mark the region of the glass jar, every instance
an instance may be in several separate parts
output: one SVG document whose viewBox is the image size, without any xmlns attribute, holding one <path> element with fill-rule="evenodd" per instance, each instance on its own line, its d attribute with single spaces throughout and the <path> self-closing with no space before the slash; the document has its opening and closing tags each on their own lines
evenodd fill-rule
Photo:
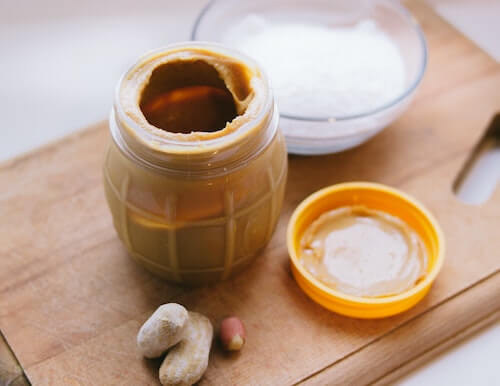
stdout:
<svg viewBox="0 0 500 386">
<path fill-rule="evenodd" d="M 131 256 L 150 271 L 170 281 L 192 285 L 200 285 L 224 279 L 244 268 L 268 243 L 276 226 L 283 201 L 287 171 L 287 153 L 283 135 L 278 127 L 279 116 L 266 77 L 254 61 L 239 53 L 215 44 L 190 42 L 172 45 L 144 56 L 122 77 L 118 85 L 109 123 L 112 140 L 106 153 L 104 165 L 104 187 L 116 230 Z M 161 98 L 168 94 L 171 102 L 180 98 L 176 90 L 191 90 L 193 86 L 203 90 L 215 87 L 233 97 L 237 114 L 225 127 L 217 130 L 193 132 L 177 128 L 174 132 L 152 125 L 144 106 L 156 97 Z M 190 122 L 197 119 L 208 120 L 218 105 L 204 104 L 204 109 L 189 111 L 193 103 L 188 102 L 186 111 L 174 106 L 174 113 L 182 117 L 166 117 L 166 121 L 186 118 Z"/>
</svg>

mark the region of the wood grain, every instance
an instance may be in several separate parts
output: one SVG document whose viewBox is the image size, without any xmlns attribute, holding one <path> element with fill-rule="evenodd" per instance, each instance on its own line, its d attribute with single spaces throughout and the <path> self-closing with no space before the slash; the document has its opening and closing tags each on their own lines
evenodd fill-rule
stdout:
<svg viewBox="0 0 500 386">
<path fill-rule="evenodd" d="M 450 340 L 454 341 L 459 334 L 484 320 L 491 321 L 498 318 L 498 311 L 500 307 L 500 298 L 491 294 L 500 294 L 500 275 L 493 275 L 441 304 L 425 311 L 407 323 L 401 325 L 375 341 L 308 378 L 303 385 L 323 385 L 331 383 L 343 385 L 379 383 L 393 372 L 424 356 L 429 352 L 446 345 Z M 370 366 L 362 367 L 359 363 L 370 363 Z M 464 309 L 468 312 L 457 313 L 457 309 Z M 452 321 L 454 328 L 449 328 Z"/>
<path fill-rule="evenodd" d="M 227 355 L 215 344 L 203 384 L 269 384 L 373 382 L 429 350 L 439 343 L 499 309 L 500 190 L 484 205 L 478 207 L 462 204 L 452 193 L 452 183 L 500 103 L 500 66 L 421 3 L 411 2 L 410 7 L 423 26 L 431 50 L 427 75 L 415 101 L 400 119 L 371 141 L 353 151 L 322 157 L 291 157 L 286 200 L 277 230 L 269 246 L 249 269 L 232 280 L 209 287 L 186 289 L 169 285 L 150 275 L 128 258 L 112 227 L 102 188 L 101 164 L 108 137 L 106 123 L 101 123 L 38 151 L 5 163 L 0 169 L 0 327 L 7 338 L 31 382 L 37 385 L 69 385 L 157 384 L 158 362 L 142 360 L 135 349 L 135 337 L 142 322 L 161 303 L 175 301 L 206 314 L 215 323 L 228 314 L 235 314 L 245 321 L 249 341 L 240 355 Z M 413 309 L 401 315 L 383 320 L 370 321 L 345 318 L 322 309 L 303 294 L 291 277 L 285 243 L 285 228 L 292 211 L 303 198 L 321 187 L 347 180 L 377 181 L 397 187 L 417 197 L 435 214 L 444 229 L 448 247 L 445 265 L 429 295 Z"/>
<path fill-rule="evenodd" d="M 411 358 L 411 360 L 392 370 L 371 384 L 373 386 L 389 385 L 396 381 L 402 376 L 413 370 L 414 370 L 423 365 L 448 349 L 468 338 L 470 338 L 482 330 L 496 323 L 500 320 L 500 310 L 497 310 L 480 320 L 444 340 L 438 339 L 433 347 L 419 355 Z"/>
<path fill-rule="evenodd" d="M 19 386 L 23 386 L 29 384 L 24 374 L 23 370 L 19 364 L 13 353 L 2 335 L 0 333 L 0 385 Z"/>
</svg>

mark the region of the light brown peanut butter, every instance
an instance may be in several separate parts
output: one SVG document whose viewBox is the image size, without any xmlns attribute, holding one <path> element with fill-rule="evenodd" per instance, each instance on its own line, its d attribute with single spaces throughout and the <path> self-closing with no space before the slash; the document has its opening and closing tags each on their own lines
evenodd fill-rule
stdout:
<svg viewBox="0 0 500 386">
<path fill-rule="evenodd" d="M 119 86 L 110 125 L 114 139 L 108 151 L 104 167 L 106 194 L 118 234 L 133 257 L 151 271 L 169 280 L 197 285 L 224 279 L 246 266 L 268 242 L 277 223 L 283 199 L 287 169 L 287 154 L 283 136 L 278 127 L 278 115 L 265 77 L 254 63 L 216 46 L 186 44 L 152 54 L 138 62 L 123 78 Z"/>
<path fill-rule="evenodd" d="M 161 53 L 140 64 L 123 79 L 119 92 L 119 99 L 125 113 L 137 124 L 146 131 L 162 138 L 183 142 L 203 141 L 223 137 L 234 132 L 253 119 L 261 112 L 268 96 L 268 92 L 264 79 L 240 61 L 212 50 L 196 47 L 186 47 L 168 51 L 168 56 Z M 195 126 L 190 130 L 173 130 L 167 127 L 158 127 L 151 124 L 148 120 L 143 110 L 155 97 L 169 91 L 178 90 L 189 87 L 200 87 L 201 85 L 232 95 L 236 115 L 219 130 L 211 130 L 208 124 L 205 129 L 197 130 Z M 197 115 L 203 122 L 212 111 L 206 108 L 202 112 L 191 105 L 189 110 L 172 112 L 187 119 L 190 115 Z M 183 148 L 181 152 L 205 152 L 205 145 L 198 148 L 189 149 Z M 154 148 L 159 144 L 153 142 L 148 144 Z M 135 129 L 127 128 L 133 136 Z"/>
<path fill-rule="evenodd" d="M 413 287 L 425 274 L 427 266 L 427 255 L 425 247 L 418 234 L 403 221 L 384 212 L 359 206 L 338 208 L 323 214 L 308 227 L 302 236 L 300 254 L 303 265 L 311 274 L 328 286 L 347 294 L 366 297 L 376 297 L 397 294 Z"/>
</svg>

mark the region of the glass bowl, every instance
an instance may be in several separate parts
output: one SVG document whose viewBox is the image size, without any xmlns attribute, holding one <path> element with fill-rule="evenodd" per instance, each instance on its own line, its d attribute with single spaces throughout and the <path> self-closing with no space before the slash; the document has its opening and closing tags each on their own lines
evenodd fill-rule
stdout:
<svg viewBox="0 0 500 386">
<path fill-rule="evenodd" d="M 404 63 L 406 76 L 404 90 L 392 100 L 369 111 L 363 111 L 352 115 L 334 116 L 300 116 L 281 111 L 281 127 L 284 132 L 289 153 L 311 155 L 334 153 L 355 147 L 368 140 L 392 122 L 408 107 L 425 72 L 427 60 L 427 47 L 424 35 L 416 20 L 405 8 L 395 1 L 385 0 L 359 0 L 353 1 L 323 0 L 212 0 L 202 11 L 196 21 L 192 31 L 192 40 L 224 42 L 230 28 L 250 14 L 255 14 L 272 23 L 296 22 L 335 27 L 344 27 L 353 26 L 362 21 L 368 19 L 374 20 L 380 30 L 384 31 L 398 48 Z"/>
</svg>

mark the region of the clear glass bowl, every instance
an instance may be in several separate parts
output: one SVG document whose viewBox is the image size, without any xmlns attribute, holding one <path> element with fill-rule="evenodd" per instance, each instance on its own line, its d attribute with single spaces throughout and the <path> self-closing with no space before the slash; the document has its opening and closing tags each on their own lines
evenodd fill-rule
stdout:
<svg viewBox="0 0 500 386">
<path fill-rule="evenodd" d="M 352 26 L 363 20 L 370 19 L 391 38 L 400 51 L 406 69 L 405 90 L 391 101 L 370 111 L 361 112 L 356 115 L 316 117 L 297 116 L 281 113 L 281 127 L 285 134 L 289 153 L 309 155 L 335 153 L 360 145 L 389 125 L 408 107 L 425 72 L 427 60 L 427 47 L 424 35 L 416 20 L 405 8 L 395 1 L 385 0 L 358 0 L 352 1 L 322 0 L 213 0 L 203 10 L 198 17 L 192 32 L 192 40 L 198 40 L 222 42 L 231 27 L 249 14 L 256 14 L 271 22 L 293 22 L 312 23 L 331 27 Z M 308 136 L 302 134 L 307 127 Z"/>
</svg>

